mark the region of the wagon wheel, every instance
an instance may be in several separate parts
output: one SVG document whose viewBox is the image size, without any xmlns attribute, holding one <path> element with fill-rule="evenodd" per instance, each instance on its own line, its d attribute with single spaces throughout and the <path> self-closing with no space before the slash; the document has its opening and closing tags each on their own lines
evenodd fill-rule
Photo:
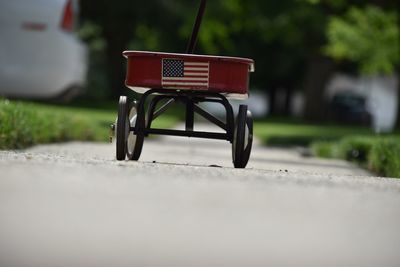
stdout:
<svg viewBox="0 0 400 267">
<path fill-rule="evenodd" d="M 131 130 L 128 134 L 126 144 L 126 152 L 128 159 L 133 160 L 138 160 L 141 154 L 142 149 L 144 140 L 144 135 L 139 133 L 135 133 Z M 137 111 L 137 102 L 133 101 L 130 106 L 129 115 L 128 114 L 129 122 L 129 123 L 131 127 L 135 127 L 136 125 L 137 120 L 138 116 Z M 143 129 L 143 124 L 141 128 Z"/>
<path fill-rule="evenodd" d="M 248 162 L 250 155 L 252 146 L 253 134 L 253 121 L 251 112 L 248 110 L 246 105 L 240 105 L 238 114 L 234 130 L 234 136 L 232 144 L 232 151 L 233 163 L 235 168 L 245 168 Z"/>
<path fill-rule="evenodd" d="M 126 154 L 126 143 L 127 137 L 129 133 L 128 107 L 127 102 L 127 97 L 125 96 L 120 96 L 118 108 L 118 115 L 116 123 L 116 159 L 120 161 L 125 160 Z"/>
</svg>

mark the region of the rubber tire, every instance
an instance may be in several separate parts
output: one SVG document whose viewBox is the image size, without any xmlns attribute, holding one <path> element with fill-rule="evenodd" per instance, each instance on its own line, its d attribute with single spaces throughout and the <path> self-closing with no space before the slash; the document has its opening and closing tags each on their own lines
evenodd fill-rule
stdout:
<svg viewBox="0 0 400 267">
<path fill-rule="evenodd" d="M 133 132 L 129 132 L 129 135 L 135 135 L 136 137 L 135 143 L 131 152 L 129 149 L 129 145 L 128 144 L 129 140 L 129 136 L 127 137 L 126 148 L 126 153 L 129 160 L 133 160 L 137 161 L 140 157 L 143 146 L 144 140 L 144 135 L 142 134 L 134 134 Z M 128 117 L 130 122 L 132 112 L 132 108 L 136 110 L 136 118 L 138 117 L 137 110 L 137 105 L 136 101 L 133 101 L 130 106 L 129 111 Z M 132 127 L 136 125 L 130 124 L 131 128 Z M 135 119 L 134 124 L 136 124 L 136 120 Z"/>
<path fill-rule="evenodd" d="M 246 119 L 246 125 L 249 132 L 248 133 L 247 140 L 247 144 L 243 152 L 242 164 L 244 165 L 243 168 L 245 168 L 246 167 L 250 157 L 252 148 L 253 138 L 253 119 L 252 114 L 250 110 L 247 110 Z"/>
<path fill-rule="evenodd" d="M 119 100 L 118 111 L 118 115 L 116 125 L 116 159 L 119 161 L 125 160 L 126 156 L 126 149 L 127 129 L 128 112 L 127 97 L 125 96 L 120 96 Z"/>
<path fill-rule="evenodd" d="M 250 157 L 251 150 L 253 137 L 253 121 L 252 117 L 251 112 L 247 110 L 247 105 L 240 105 L 238 114 L 234 130 L 234 137 L 232 145 L 232 151 L 233 163 L 235 168 L 245 168 L 247 164 Z M 245 146 L 246 130 L 246 126 L 248 128 L 248 132 L 246 148 Z"/>
</svg>

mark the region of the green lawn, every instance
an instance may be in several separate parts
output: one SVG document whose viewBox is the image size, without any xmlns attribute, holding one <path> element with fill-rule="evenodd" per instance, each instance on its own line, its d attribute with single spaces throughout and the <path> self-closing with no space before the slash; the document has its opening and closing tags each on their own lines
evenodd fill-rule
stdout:
<svg viewBox="0 0 400 267">
<path fill-rule="evenodd" d="M 267 145 L 290 146 L 296 145 L 309 146 L 314 156 L 330 158 L 338 158 L 358 163 L 363 167 L 383 176 L 400 177 L 400 135 L 398 131 L 390 134 L 383 134 L 377 135 L 371 129 L 364 127 L 324 124 L 320 125 L 303 123 L 298 121 L 283 119 L 272 119 L 265 121 L 256 121 L 254 125 L 254 131 L 256 136 L 261 139 L 263 143 Z"/>
<path fill-rule="evenodd" d="M 288 120 L 283 120 L 279 121 L 275 120 L 269 121 L 256 121 L 254 125 L 254 131 L 256 136 L 261 139 L 264 144 L 271 145 L 289 146 L 294 145 L 302 145 L 306 146 L 315 141 L 330 141 L 339 139 L 349 135 L 374 135 L 374 132 L 370 128 L 349 126 L 333 125 L 328 124 L 324 125 L 309 124 Z"/>
<path fill-rule="evenodd" d="M 15 101 L 0 99 L 0 149 L 9 149 L 22 148 L 36 144 L 43 143 L 59 142 L 72 140 L 93 141 L 98 141 L 105 142 L 109 140 L 109 132 L 110 126 L 115 120 L 117 113 L 117 102 L 114 109 L 106 108 L 86 108 L 74 106 L 63 105 L 63 106 L 38 103 Z M 153 127 L 168 128 L 174 125 L 178 120 L 174 114 L 166 114 L 154 121 Z"/>
</svg>

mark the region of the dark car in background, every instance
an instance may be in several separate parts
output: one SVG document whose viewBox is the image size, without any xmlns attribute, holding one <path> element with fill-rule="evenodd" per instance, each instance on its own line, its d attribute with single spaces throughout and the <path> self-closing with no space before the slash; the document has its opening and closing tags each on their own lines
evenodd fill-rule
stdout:
<svg viewBox="0 0 400 267">
<path fill-rule="evenodd" d="M 372 116 L 367 107 L 367 103 L 366 98 L 353 92 L 349 91 L 345 91 L 336 94 L 330 99 L 328 107 L 328 118 L 332 121 L 342 123 L 362 125 L 367 126 L 371 125 Z"/>
</svg>

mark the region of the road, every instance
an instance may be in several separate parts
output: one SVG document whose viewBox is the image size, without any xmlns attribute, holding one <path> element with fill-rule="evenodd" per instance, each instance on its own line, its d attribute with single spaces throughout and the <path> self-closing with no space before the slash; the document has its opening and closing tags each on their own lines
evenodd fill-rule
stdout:
<svg viewBox="0 0 400 267">
<path fill-rule="evenodd" d="M 257 144 L 247 170 L 232 169 L 230 144 L 222 141 L 201 140 L 181 138 L 146 139 L 141 162 L 118 162 L 114 160 L 114 147 L 108 144 L 74 143 L 38 146 L 24 151 L 0 151 L 0 267 L 96 266 L 306 266 L 400 266 L 400 180 L 374 177 L 346 162 L 301 157 L 296 149 L 264 148 Z"/>
</svg>

